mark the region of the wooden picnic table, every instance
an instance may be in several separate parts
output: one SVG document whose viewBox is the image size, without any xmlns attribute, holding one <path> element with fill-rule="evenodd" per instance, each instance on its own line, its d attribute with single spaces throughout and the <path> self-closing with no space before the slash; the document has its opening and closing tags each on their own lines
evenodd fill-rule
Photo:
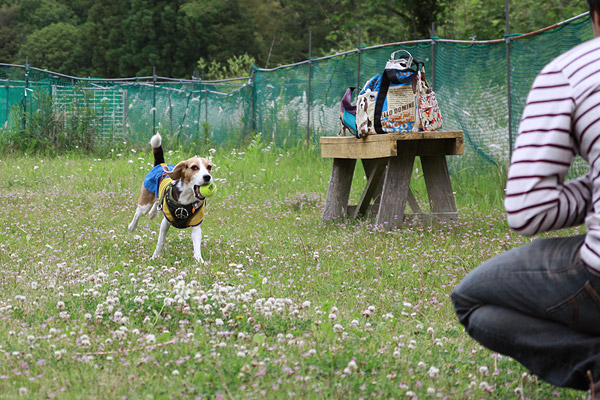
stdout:
<svg viewBox="0 0 600 400">
<path fill-rule="evenodd" d="M 376 223 L 389 230 L 397 228 L 404 222 L 407 202 L 413 212 L 412 216 L 424 218 L 454 218 L 458 217 L 445 155 L 459 155 L 464 153 L 463 131 L 435 131 L 425 132 L 371 135 L 358 139 L 352 136 L 344 137 L 320 137 L 321 155 L 325 158 L 334 158 L 323 216 L 323 220 L 331 220 L 344 217 L 356 218 L 369 212 L 377 213 Z M 427 213 L 422 211 L 409 187 L 415 156 L 420 156 L 431 211 Z M 350 191 L 357 159 L 361 160 L 366 174 L 367 184 L 357 205 L 353 206 L 348 205 Z M 375 204 L 370 204 L 373 199 Z"/>
</svg>

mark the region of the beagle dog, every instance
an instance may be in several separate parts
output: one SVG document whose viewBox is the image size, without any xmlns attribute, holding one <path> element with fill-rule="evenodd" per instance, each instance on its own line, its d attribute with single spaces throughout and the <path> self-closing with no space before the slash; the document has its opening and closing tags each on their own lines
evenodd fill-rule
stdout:
<svg viewBox="0 0 600 400">
<path fill-rule="evenodd" d="M 140 218 L 147 214 L 151 220 L 157 215 L 158 209 L 162 210 L 164 218 L 161 223 L 156 247 L 151 260 L 159 257 L 164 247 L 165 236 L 171 225 L 181 229 L 192 226 L 192 237 L 194 257 L 200 263 L 204 263 L 201 253 L 202 232 L 201 227 L 207 200 L 200 193 L 199 187 L 212 182 L 211 170 L 213 165 L 207 158 L 194 157 L 180 162 L 174 166 L 165 163 L 161 136 L 157 133 L 150 140 L 154 157 L 154 167 L 146 176 L 142 185 L 135 213 L 132 220 L 128 226 L 129 231 L 133 232 L 137 227 Z"/>
</svg>

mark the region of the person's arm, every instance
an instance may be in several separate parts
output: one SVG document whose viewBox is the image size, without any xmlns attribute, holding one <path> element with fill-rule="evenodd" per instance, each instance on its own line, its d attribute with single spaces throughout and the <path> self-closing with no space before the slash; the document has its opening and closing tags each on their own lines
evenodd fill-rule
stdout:
<svg viewBox="0 0 600 400">
<path fill-rule="evenodd" d="M 553 70 L 550 65 L 538 75 L 529 94 L 521 122 L 508 174 L 505 203 L 509 227 L 519 233 L 528 236 L 543 232 L 582 224 L 591 204 L 591 179 L 586 175 L 565 183 L 565 178 L 576 154 L 576 149 L 571 130 L 575 102 L 572 89 L 561 71 Z"/>
</svg>

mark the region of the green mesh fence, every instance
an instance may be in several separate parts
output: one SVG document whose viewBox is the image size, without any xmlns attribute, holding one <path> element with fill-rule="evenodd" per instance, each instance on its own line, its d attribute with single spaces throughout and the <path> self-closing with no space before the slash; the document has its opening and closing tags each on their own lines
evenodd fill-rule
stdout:
<svg viewBox="0 0 600 400">
<path fill-rule="evenodd" d="M 264 140 L 280 146 L 291 146 L 307 141 L 317 144 L 319 136 L 332 136 L 339 132 L 339 102 L 347 87 L 361 86 L 373 76 L 381 73 L 392 52 L 403 48 L 425 64 L 429 83 L 433 85 L 444 117 L 444 130 L 463 130 L 465 134 L 465 156 L 451 158 L 452 168 L 477 168 L 483 165 L 507 165 L 527 94 L 535 76 L 547 62 L 561 53 L 593 36 L 589 17 L 585 14 L 534 33 L 485 42 L 452 41 L 438 38 L 370 47 L 328 57 L 316 58 L 292 65 L 271 69 L 253 68 L 251 78 L 225 81 L 180 80 L 155 77 L 107 80 L 78 78 L 21 66 L 0 65 L 0 130 L 20 129 L 26 122 L 27 116 L 39 111 L 42 92 L 51 95 L 55 113 L 64 115 L 64 123 L 68 124 L 73 114 L 70 105 L 78 101 L 93 111 L 92 123 L 100 137 L 127 141 L 134 144 L 146 143 L 153 132 L 157 130 L 183 145 L 198 141 L 209 141 L 217 145 L 242 143 L 250 134 L 261 133 Z"/>
</svg>

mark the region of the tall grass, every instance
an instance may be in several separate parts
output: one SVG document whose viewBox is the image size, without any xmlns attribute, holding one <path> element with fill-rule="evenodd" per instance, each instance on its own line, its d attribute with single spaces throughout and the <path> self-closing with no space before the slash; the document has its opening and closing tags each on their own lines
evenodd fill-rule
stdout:
<svg viewBox="0 0 600 400">
<path fill-rule="evenodd" d="M 361 398 L 430 399 L 582 398 L 582 392 L 554 388 L 530 376 L 517 362 L 490 352 L 468 338 L 456 320 L 448 295 L 465 274 L 484 260 L 529 240 L 516 236 L 507 229 L 501 209 L 502 178 L 497 171 L 453 171 L 452 177 L 460 219 L 426 225 L 411 223 L 389 233 L 374 225 L 372 218 L 322 223 L 321 218 L 332 160 L 321 159 L 313 149 L 282 150 L 256 140 L 242 149 L 213 152 L 218 193 L 209 200 L 204 226 L 203 255 L 208 265 L 198 265 L 193 261 L 190 231 L 170 229 L 162 259 L 151 260 L 159 222 L 143 219 L 136 233 L 127 232 L 140 184 L 152 163 L 150 151 L 115 150 L 100 158 L 72 155 L 50 158 L 11 155 L 0 160 L 0 200 L 0 393 L 2 398 L 56 399 L 107 398 L 314 399 Z M 418 164 L 412 189 L 420 202 L 427 203 Z M 185 149 L 166 152 L 169 163 L 191 156 Z M 360 166 L 356 171 L 352 200 L 357 200 L 363 180 Z"/>
</svg>

